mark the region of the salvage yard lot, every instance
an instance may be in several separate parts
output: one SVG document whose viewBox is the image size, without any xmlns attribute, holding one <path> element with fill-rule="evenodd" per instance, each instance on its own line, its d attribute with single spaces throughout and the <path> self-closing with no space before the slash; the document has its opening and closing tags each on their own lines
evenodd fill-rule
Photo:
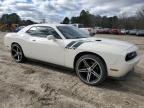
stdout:
<svg viewBox="0 0 144 108">
<path fill-rule="evenodd" d="M 143 108 L 144 106 L 144 37 L 125 36 L 107 35 L 96 35 L 96 37 L 100 37 L 116 39 L 123 40 L 136 44 L 140 48 L 141 60 L 134 70 L 134 72 L 129 74 L 129 76 L 124 80 L 116 80 L 108 78 L 103 84 L 97 87 L 95 86 L 89 86 L 81 82 L 75 74 L 75 73 L 67 70 L 51 66 L 45 64 L 32 61 L 27 61 L 26 63 L 20 64 L 15 63 L 12 59 L 9 52 L 5 48 L 3 42 L 4 37 L 5 33 L 0 32 L 0 108 Z"/>
</svg>

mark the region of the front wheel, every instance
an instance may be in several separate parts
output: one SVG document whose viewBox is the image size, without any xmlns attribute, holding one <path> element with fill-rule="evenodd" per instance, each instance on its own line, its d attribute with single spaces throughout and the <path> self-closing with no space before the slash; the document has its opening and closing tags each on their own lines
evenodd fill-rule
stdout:
<svg viewBox="0 0 144 108">
<path fill-rule="evenodd" d="M 97 56 L 93 55 L 84 55 L 82 56 L 78 59 L 76 63 L 75 68 L 77 74 L 80 79 L 81 80 L 85 83 L 89 85 L 98 85 L 104 81 L 107 75 L 106 65 L 105 64 L 102 59 Z"/>
<path fill-rule="evenodd" d="M 22 48 L 21 49 L 20 45 L 16 44 L 13 44 L 11 47 L 11 55 L 14 60 L 19 63 L 24 62 L 26 58 L 25 57 L 23 53 Z"/>
</svg>

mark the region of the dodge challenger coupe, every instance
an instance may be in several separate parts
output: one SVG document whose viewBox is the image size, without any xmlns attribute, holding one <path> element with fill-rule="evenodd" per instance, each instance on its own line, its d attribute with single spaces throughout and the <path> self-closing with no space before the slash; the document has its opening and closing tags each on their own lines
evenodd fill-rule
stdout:
<svg viewBox="0 0 144 108">
<path fill-rule="evenodd" d="M 107 76 L 115 77 L 118 78 L 123 76 L 133 69 L 134 67 L 138 62 L 140 58 L 138 52 L 138 48 L 134 45 L 126 42 L 115 40 L 99 38 L 90 37 L 89 35 L 75 27 L 69 25 L 55 24 L 49 25 L 51 24 L 34 24 L 36 25 L 31 25 L 24 28 L 18 32 L 16 33 L 8 33 L 5 37 L 4 41 L 5 45 L 11 52 L 12 57 L 15 61 L 19 63 L 23 62 L 28 58 L 29 58 L 54 64 L 62 66 L 69 68 L 74 69 L 80 80 L 87 84 L 92 85 L 97 85 L 101 83 L 105 80 Z"/>
</svg>

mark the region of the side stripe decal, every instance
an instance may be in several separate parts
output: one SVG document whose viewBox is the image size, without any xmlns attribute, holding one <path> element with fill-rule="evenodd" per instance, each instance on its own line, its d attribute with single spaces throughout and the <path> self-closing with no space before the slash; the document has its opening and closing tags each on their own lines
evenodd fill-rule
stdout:
<svg viewBox="0 0 144 108">
<path fill-rule="evenodd" d="M 75 49 L 79 47 L 80 45 L 84 43 L 85 42 L 79 41 L 80 42 L 76 41 L 73 41 L 69 43 L 65 48 L 70 49 Z"/>
<path fill-rule="evenodd" d="M 77 42 L 78 41 L 73 41 L 69 43 L 65 48 L 69 48 Z"/>
<path fill-rule="evenodd" d="M 79 42 L 72 46 L 73 50 L 74 49 L 78 48 L 80 45 L 84 43 L 85 42 Z"/>
</svg>

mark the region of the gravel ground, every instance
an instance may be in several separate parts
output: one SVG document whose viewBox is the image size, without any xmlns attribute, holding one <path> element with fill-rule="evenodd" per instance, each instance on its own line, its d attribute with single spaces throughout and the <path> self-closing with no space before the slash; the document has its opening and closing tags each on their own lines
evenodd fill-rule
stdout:
<svg viewBox="0 0 144 108">
<path fill-rule="evenodd" d="M 116 80 L 108 78 L 102 85 L 98 86 L 89 86 L 81 82 L 75 74 L 75 73 L 67 70 L 56 67 L 50 66 L 47 64 L 35 62 L 30 60 L 23 64 L 18 64 L 14 62 L 10 56 L 10 54 L 5 48 L 3 44 L 3 40 L 5 33 L 0 33 L 0 108 L 144 108 L 144 44 L 144 38 L 140 37 L 125 36 L 105 35 L 96 35 L 96 37 L 112 38 L 117 39 L 123 40 L 131 42 L 135 44 L 140 48 L 141 60 L 139 64 L 135 67 L 134 72 L 130 73 L 125 80 Z"/>
</svg>

